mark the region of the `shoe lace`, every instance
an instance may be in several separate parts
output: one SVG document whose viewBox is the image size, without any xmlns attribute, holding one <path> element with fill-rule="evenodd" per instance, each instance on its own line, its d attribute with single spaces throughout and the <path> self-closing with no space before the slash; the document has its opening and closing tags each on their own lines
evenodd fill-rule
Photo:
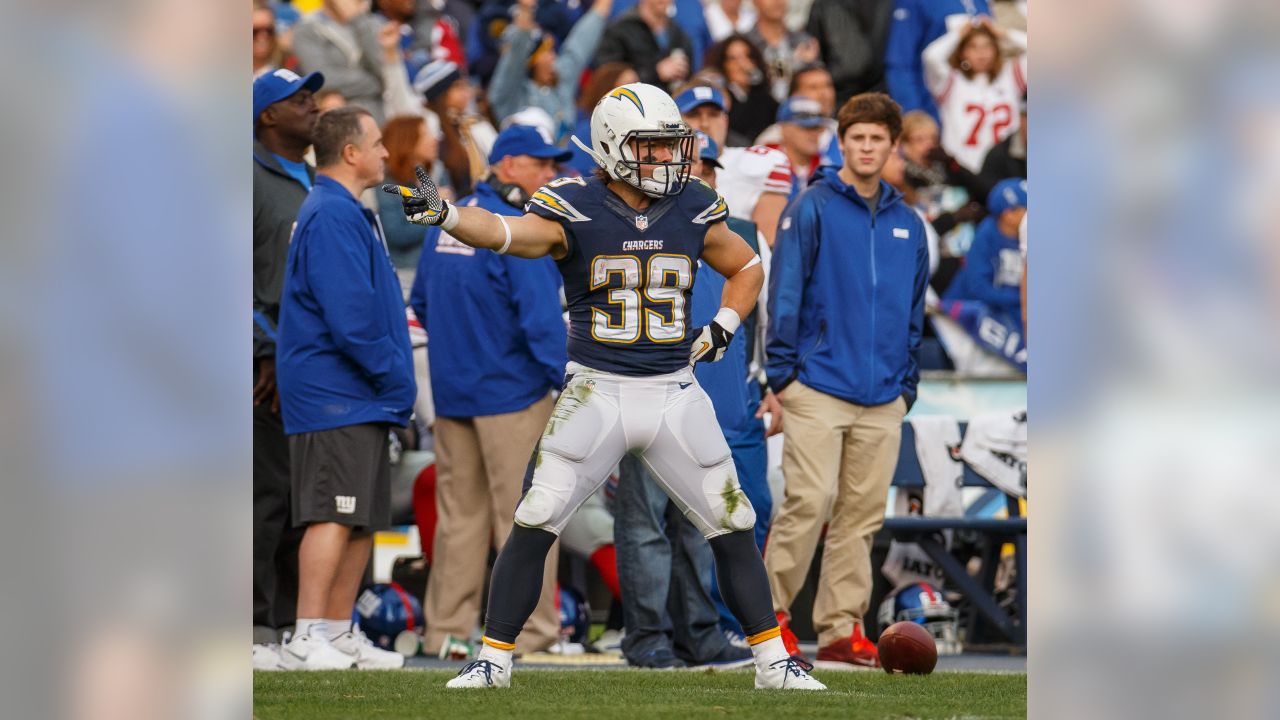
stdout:
<svg viewBox="0 0 1280 720">
<path fill-rule="evenodd" d="M 487 684 L 493 684 L 492 673 L 496 670 L 501 670 L 496 664 L 487 660 L 478 659 L 469 663 L 463 667 L 458 676 L 462 676 L 476 671 L 483 672 Z"/>
<path fill-rule="evenodd" d="M 803 677 L 807 672 L 812 670 L 813 666 L 802 657 L 798 655 L 793 655 L 770 663 L 769 667 L 773 668 L 781 665 L 784 673 L 790 673 L 797 677 Z"/>
</svg>

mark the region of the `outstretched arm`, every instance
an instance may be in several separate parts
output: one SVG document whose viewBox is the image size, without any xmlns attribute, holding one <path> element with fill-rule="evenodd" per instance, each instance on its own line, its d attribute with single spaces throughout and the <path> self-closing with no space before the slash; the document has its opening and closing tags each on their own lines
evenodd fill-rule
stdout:
<svg viewBox="0 0 1280 720">
<path fill-rule="evenodd" d="M 401 196 L 405 214 L 408 220 L 417 224 L 438 226 L 454 238 L 470 246 L 525 258 L 537 258 L 548 254 L 557 259 L 564 257 L 568 248 L 564 230 L 558 223 L 530 214 L 514 217 L 500 216 L 478 207 L 458 207 L 440 197 L 438 189 L 424 169 L 419 166 L 416 170 L 419 183 L 415 188 L 393 185 L 383 185 L 383 191 Z"/>
</svg>

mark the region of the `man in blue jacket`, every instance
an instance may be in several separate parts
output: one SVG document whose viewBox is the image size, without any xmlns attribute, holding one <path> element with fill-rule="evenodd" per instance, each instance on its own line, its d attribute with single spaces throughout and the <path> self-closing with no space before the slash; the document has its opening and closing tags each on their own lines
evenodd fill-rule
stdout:
<svg viewBox="0 0 1280 720">
<path fill-rule="evenodd" d="M 837 114 L 844 166 L 819 168 L 818 176 L 785 211 L 780 224 L 769 282 L 770 321 L 766 346 L 768 381 L 787 413 L 782 465 L 786 481 L 785 497 L 768 542 L 765 558 L 776 610 L 782 622 L 804 582 L 827 514 L 831 510 L 813 616 L 819 642 L 818 659 L 873 666 L 879 663 L 875 645 L 862 635 L 862 620 L 868 608 L 871 586 L 870 550 L 873 535 L 882 525 L 888 489 L 896 466 L 902 419 L 915 399 L 918 376 L 917 353 L 921 338 L 929 265 L 925 231 L 920 217 L 880 175 L 897 144 L 902 126 L 900 107 L 885 94 L 869 93 L 852 97 Z M 784 629 L 784 641 L 795 637 Z"/>
<path fill-rule="evenodd" d="M 922 54 L 926 46 L 947 32 L 949 17 L 967 21 L 979 15 L 991 15 L 988 0 L 896 0 L 885 56 L 885 73 L 890 95 L 900 104 L 904 113 L 919 109 L 930 113 L 935 120 L 939 120 L 936 104 L 924 82 Z"/>
<path fill-rule="evenodd" d="M 406 425 L 416 394 L 408 327 L 400 287 L 375 214 L 361 206 L 356 196 L 383 179 L 386 154 L 378 127 L 370 112 L 354 106 L 321 114 L 313 134 L 318 169 L 313 190 L 300 208 L 286 262 L 277 345 L 278 384 L 285 430 L 290 437 L 293 524 L 307 527 L 299 551 L 299 587 L 295 636 L 281 651 L 281 662 L 287 669 L 390 668 L 403 666 L 403 656 L 376 648 L 351 622 L 353 605 L 372 549 L 373 532 L 390 524 L 389 425 Z"/>
<path fill-rule="evenodd" d="M 505 544 L 520 497 L 526 466 L 553 409 L 551 392 L 562 384 L 567 360 L 567 335 L 560 303 L 561 276 L 552 258 L 526 259 L 468 247 L 434 226 L 428 230 L 410 300 L 427 333 L 429 365 L 436 412 L 437 488 L 438 521 L 434 545 L 434 562 L 424 604 L 427 630 L 424 648 L 450 650 L 453 637 L 468 637 L 478 621 L 489 548 Z M 493 172 L 457 205 L 480 207 L 500 215 L 518 216 L 530 195 L 556 176 L 556 162 L 566 160 L 571 154 L 554 146 L 533 127 L 513 125 L 498 135 L 488 160 Z M 548 552 L 538 607 L 519 640 L 528 653 L 543 649 L 558 640 L 560 625 L 555 602 L 556 552 Z"/>
</svg>

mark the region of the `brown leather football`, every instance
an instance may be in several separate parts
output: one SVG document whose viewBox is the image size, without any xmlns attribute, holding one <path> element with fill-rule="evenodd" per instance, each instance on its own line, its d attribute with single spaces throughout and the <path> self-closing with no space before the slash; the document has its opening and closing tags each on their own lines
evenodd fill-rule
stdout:
<svg viewBox="0 0 1280 720">
<path fill-rule="evenodd" d="M 932 635 L 919 624 L 911 621 L 901 621 L 892 625 L 882 633 L 877 644 L 881 665 L 887 673 L 928 674 L 935 668 L 937 660 L 937 647 Z"/>
</svg>

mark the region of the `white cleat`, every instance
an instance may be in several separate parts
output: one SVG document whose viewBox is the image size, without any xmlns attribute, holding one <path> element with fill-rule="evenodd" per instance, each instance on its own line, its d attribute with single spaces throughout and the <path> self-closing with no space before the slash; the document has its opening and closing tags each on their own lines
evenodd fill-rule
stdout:
<svg viewBox="0 0 1280 720">
<path fill-rule="evenodd" d="M 405 663 L 405 657 L 397 652 L 385 650 L 377 646 L 360 630 L 356 628 L 343 634 L 330 642 L 340 652 L 355 657 L 355 666 L 359 669 L 369 669 L 373 670 L 402 668 Z"/>
<path fill-rule="evenodd" d="M 269 644 L 253 644 L 252 664 L 253 670 L 270 671 L 278 671 L 284 669 L 281 664 L 280 645 L 273 643 Z"/>
<path fill-rule="evenodd" d="M 809 674 L 812 669 L 812 665 L 799 656 L 782 657 L 763 668 L 757 667 L 755 682 L 755 689 L 816 690 L 823 690 L 827 689 L 825 685 Z"/>
<path fill-rule="evenodd" d="M 476 660 L 464 666 L 457 676 L 446 684 L 446 688 L 508 688 L 510 684 L 510 668 L 487 660 Z"/>
<path fill-rule="evenodd" d="M 280 649 L 281 666 L 287 670 L 324 670 L 349 669 L 355 665 L 356 658 L 337 649 L 329 641 L 315 638 L 308 634 L 295 636 Z"/>
</svg>

